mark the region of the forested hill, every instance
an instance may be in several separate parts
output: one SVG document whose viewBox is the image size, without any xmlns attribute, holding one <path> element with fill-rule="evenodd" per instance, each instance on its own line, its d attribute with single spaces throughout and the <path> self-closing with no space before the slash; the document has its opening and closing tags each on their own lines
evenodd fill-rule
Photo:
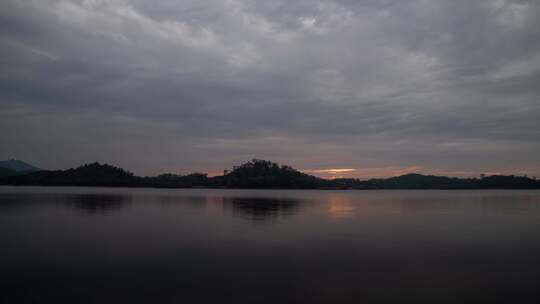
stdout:
<svg viewBox="0 0 540 304">
<path fill-rule="evenodd" d="M 18 172 L 15 171 L 8 168 L 6 168 L 0 167 L 0 178 L 5 177 L 11 176 L 18 175 Z"/>
<path fill-rule="evenodd" d="M 288 166 L 281 166 L 275 163 L 263 160 L 253 160 L 235 168 L 229 173 L 224 175 L 221 179 L 224 185 L 228 187 L 239 188 L 317 188 L 324 187 L 329 185 L 329 181 L 300 172 Z"/>
<path fill-rule="evenodd" d="M 203 173 L 195 173 L 183 175 L 169 173 L 150 177 L 140 177 L 120 168 L 105 164 L 93 163 L 70 169 L 52 171 L 44 170 L 15 175 L 6 172 L 7 176 L 0 175 L 0 184 L 7 185 L 81 186 L 141 187 L 176 188 L 190 188 L 197 187 L 220 188 L 305 189 L 540 189 L 540 181 L 526 177 L 497 175 L 480 178 L 460 178 L 414 174 L 408 174 L 392 178 L 363 180 L 355 179 L 324 179 L 303 173 L 288 166 L 284 166 L 268 161 L 255 159 L 234 168 L 230 171 L 221 176 L 209 177 Z"/>
<path fill-rule="evenodd" d="M 0 183 L 12 185 L 23 185 L 68 186 L 124 186 L 128 187 L 133 186 L 145 186 L 142 182 L 142 178 L 135 176 L 131 173 L 119 168 L 105 164 L 91 163 L 79 167 L 66 170 L 54 170 L 56 171 L 43 170 L 26 174 L 7 177 L 0 179 Z"/>
</svg>

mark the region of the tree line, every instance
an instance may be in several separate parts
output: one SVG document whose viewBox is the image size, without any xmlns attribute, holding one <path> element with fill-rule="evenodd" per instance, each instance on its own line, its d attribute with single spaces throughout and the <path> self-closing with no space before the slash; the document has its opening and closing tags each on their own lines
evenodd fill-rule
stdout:
<svg viewBox="0 0 540 304">
<path fill-rule="evenodd" d="M 106 164 L 92 163 L 65 170 L 43 170 L 22 174 L 0 177 L 0 184 L 5 185 L 79 186 L 138 187 L 173 188 L 241 188 L 280 189 L 540 189 L 540 181 L 525 176 L 503 175 L 484 176 L 480 178 L 462 178 L 414 174 L 408 174 L 392 178 L 363 180 L 357 179 L 324 179 L 301 172 L 289 166 L 280 165 L 270 161 L 254 159 L 239 166 L 235 166 L 231 171 L 225 171 L 223 175 L 210 177 L 204 173 L 193 173 L 185 175 L 168 173 L 155 176 L 139 177 L 121 168 Z"/>
</svg>

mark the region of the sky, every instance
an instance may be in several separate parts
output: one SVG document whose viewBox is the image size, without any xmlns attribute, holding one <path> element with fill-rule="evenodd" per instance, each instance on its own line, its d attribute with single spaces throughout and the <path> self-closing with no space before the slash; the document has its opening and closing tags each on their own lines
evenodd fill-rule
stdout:
<svg viewBox="0 0 540 304">
<path fill-rule="evenodd" d="M 108 0 L 2 0 L 0 4 L 0 159 L 18 158 L 45 169 L 63 169 L 95 161 L 117 165 L 142 176 L 165 172 L 186 173 L 196 171 L 216 174 L 253 158 L 272 160 L 323 177 L 374 177 L 393 176 L 411 172 L 455 176 L 477 176 L 483 173 L 540 175 L 540 1 L 514 0 L 270 0 Z"/>
</svg>

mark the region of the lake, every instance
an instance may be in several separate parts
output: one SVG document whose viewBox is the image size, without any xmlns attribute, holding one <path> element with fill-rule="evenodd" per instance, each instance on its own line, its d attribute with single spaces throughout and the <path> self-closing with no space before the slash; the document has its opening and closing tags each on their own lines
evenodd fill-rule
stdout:
<svg viewBox="0 0 540 304">
<path fill-rule="evenodd" d="M 540 190 L 370 191 L 154 189 L 52 187 L 0 187 L 0 303 L 404 303 L 540 303 Z"/>
</svg>

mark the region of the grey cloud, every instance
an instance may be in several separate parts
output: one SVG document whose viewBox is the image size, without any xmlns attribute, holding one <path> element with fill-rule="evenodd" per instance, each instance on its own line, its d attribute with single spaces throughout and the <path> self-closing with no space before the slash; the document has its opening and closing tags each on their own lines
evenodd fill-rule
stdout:
<svg viewBox="0 0 540 304">
<path fill-rule="evenodd" d="M 534 173 L 540 171 L 539 137 L 540 6 L 537 1 L 418 1 L 269 1 L 241 0 L 176 1 L 102 0 L 60 1 L 5 1 L 0 6 L 0 99 L 5 132 L 0 138 L 0 157 L 24 157 L 40 166 L 63 167 L 94 160 L 114 162 L 141 173 L 154 173 L 167 167 L 214 171 L 250 157 L 261 157 L 283 161 L 301 168 L 332 166 L 348 167 L 419 166 L 429 169 L 452 171 L 496 169 L 511 162 Z M 38 143 L 45 145 L 51 151 L 27 152 Z M 73 155 L 59 160 L 54 157 L 65 153 Z M 151 153 L 155 160 L 143 161 Z M 509 154 L 521 156 L 519 162 Z"/>
</svg>

